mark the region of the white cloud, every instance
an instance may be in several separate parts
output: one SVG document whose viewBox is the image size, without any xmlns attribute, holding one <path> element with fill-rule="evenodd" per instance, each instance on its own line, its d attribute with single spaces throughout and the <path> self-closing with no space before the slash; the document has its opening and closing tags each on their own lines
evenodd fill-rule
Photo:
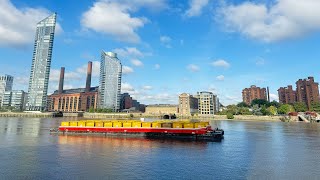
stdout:
<svg viewBox="0 0 320 180">
<path fill-rule="evenodd" d="M 231 104 L 235 104 L 236 103 L 242 102 L 242 98 L 238 96 L 224 95 L 223 97 L 226 101 L 227 105 Z"/>
<path fill-rule="evenodd" d="M 130 83 L 124 82 L 123 82 L 121 86 L 121 93 L 129 93 L 131 97 L 139 101 L 139 99 L 140 95 L 141 95 L 139 91 L 134 88 Z"/>
<path fill-rule="evenodd" d="M 218 59 L 220 60 L 217 60 L 211 63 L 212 66 L 217 67 L 222 67 L 226 68 L 230 67 L 230 64 L 226 61 L 222 59 Z"/>
<path fill-rule="evenodd" d="M 134 71 L 131 67 L 125 66 L 123 66 L 122 69 L 122 73 L 125 74 L 133 73 Z"/>
<path fill-rule="evenodd" d="M 132 85 L 128 83 L 124 83 L 126 82 L 122 83 L 121 88 L 121 92 L 127 92 L 134 91 L 134 89 Z"/>
<path fill-rule="evenodd" d="M 265 64 L 265 59 L 261 58 L 258 58 L 255 63 L 257 66 L 261 66 Z"/>
<path fill-rule="evenodd" d="M 84 77 L 80 74 L 76 72 L 71 72 L 73 71 L 68 72 L 66 68 L 64 76 L 65 80 L 66 81 L 70 81 L 79 80 L 83 78 Z M 60 69 L 51 69 L 50 74 L 49 80 L 52 82 L 58 82 L 60 77 Z"/>
<path fill-rule="evenodd" d="M 160 36 L 160 42 L 163 43 L 170 43 L 171 42 L 171 38 L 168 36 Z"/>
<path fill-rule="evenodd" d="M 121 48 L 114 49 L 113 52 L 117 53 L 119 57 L 124 58 L 140 58 L 144 57 L 144 54 L 139 50 L 135 47 L 127 47 L 123 49 Z"/>
<path fill-rule="evenodd" d="M 139 97 L 138 102 L 139 100 L 145 102 L 149 104 L 177 104 L 178 102 L 178 95 L 174 94 L 164 93 L 160 93 L 156 94 L 151 94 L 140 96 Z"/>
<path fill-rule="evenodd" d="M 190 63 L 187 67 L 188 70 L 192 72 L 198 72 L 200 69 L 197 65 L 191 64 Z"/>
<path fill-rule="evenodd" d="M 130 13 L 133 11 L 133 7 L 128 4 L 121 4 L 121 2 L 103 1 L 99 1 L 94 3 L 92 7 L 82 15 L 81 24 L 84 28 L 90 29 L 104 34 L 110 35 L 117 40 L 127 42 L 136 43 L 140 41 L 140 37 L 138 35 L 136 31 L 140 28 L 144 26 L 144 24 L 148 22 L 147 18 L 141 17 L 132 17 Z"/>
<path fill-rule="evenodd" d="M 299 37 L 315 31 L 320 31 L 320 0 L 276 0 L 276 2 L 268 5 L 259 3 L 247 2 L 237 5 L 231 5 L 223 6 L 219 11 L 217 19 L 222 19 L 222 23 L 226 26 L 227 30 L 239 32 L 242 34 L 251 38 L 260 40 L 266 42 L 273 42 L 281 40 Z"/>
<path fill-rule="evenodd" d="M 154 87 L 150 86 L 147 85 L 142 87 L 144 90 L 150 90 Z"/>
<path fill-rule="evenodd" d="M 190 8 L 185 12 L 185 15 L 188 17 L 192 17 L 201 15 L 202 11 L 203 8 L 208 4 L 209 0 L 190 0 L 189 3 Z"/>
<path fill-rule="evenodd" d="M 154 67 L 155 70 L 159 70 L 160 68 L 160 64 L 155 64 Z"/>
<path fill-rule="evenodd" d="M 279 101 L 279 99 L 278 95 L 270 93 L 269 97 L 270 95 L 270 101 L 275 101 L 273 100 L 278 101 Z"/>
<path fill-rule="evenodd" d="M 138 66 L 139 67 L 143 66 L 143 64 L 140 60 L 136 59 L 132 59 L 131 62 L 134 66 Z"/>
<path fill-rule="evenodd" d="M 160 42 L 167 48 L 171 48 L 172 47 L 171 44 L 172 39 L 168 36 L 160 36 Z"/>
<path fill-rule="evenodd" d="M 100 61 L 92 61 L 92 77 L 99 77 L 100 73 Z M 88 66 L 89 65 L 85 64 L 80 67 L 76 69 L 76 72 L 83 74 L 85 76 L 87 74 L 87 70 Z"/>
<path fill-rule="evenodd" d="M 220 81 L 224 81 L 225 77 L 222 75 L 220 75 L 215 78 Z"/>
<path fill-rule="evenodd" d="M 31 45 L 34 41 L 34 37 L 36 28 L 36 24 L 43 19 L 47 17 L 52 14 L 51 12 L 46 9 L 42 8 L 34 8 L 26 7 L 19 9 L 12 4 L 10 0 L 1 0 L 0 3 L 0 46 L 11 47 L 22 47 L 27 45 Z M 61 26 L 57 23 L 56 29 L 56 33 L 62 32 Z"/>
</svg>

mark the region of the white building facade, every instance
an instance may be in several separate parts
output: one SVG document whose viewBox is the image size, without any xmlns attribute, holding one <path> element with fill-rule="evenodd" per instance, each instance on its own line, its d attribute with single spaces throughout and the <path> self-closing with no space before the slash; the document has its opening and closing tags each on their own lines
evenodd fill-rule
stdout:
<svg viewBox="0 0 320 180">
<path fill-rule="evenodd" d="M 2 102 L 4 94 L 6 91 L 10 91 L 12 90 L 13 82 L 13 78 L 14 80 L 13 76 L 7 75 L 2 75 L 4 76 L 0 76 L 0 105 L 2 105 Z"/>
<path fill-rule="evenodd" d="M 22 90 L 14 90 L 12 91 L 6 91 L 4 94 L 2 103 L 2 107 L 11 107 L 13 110 L 22 111 L 26 108 L 25 107 L 27 97 L 26 93 Z"/>
<path fill-rule="evenodd" d="M 98 104 L 98 108 L 104 108 L 111 109 L 115 112 L 119 111 L 120 110 L 121 88 L 122 66 L 121 61 L 117 58 L 117 54 L 112 52 L 105 52 L 103 51 L 101 55 L 100 73 L 99 86 Z"/>
<path fill-rule="evenodd" d="M 219 111 L 219 101 L 218 97 L 211 92 L 201 91 L 203 92 L 198 92 L 197 95 L 198 101 L 199 115 L 205 116 L 209 116 L 213 115 Z"/>
</svg>

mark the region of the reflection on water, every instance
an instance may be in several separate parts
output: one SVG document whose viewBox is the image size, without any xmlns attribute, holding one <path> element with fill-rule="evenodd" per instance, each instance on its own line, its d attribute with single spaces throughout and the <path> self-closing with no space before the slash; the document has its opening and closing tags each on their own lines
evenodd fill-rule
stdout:
<svg viewBox="0 0 320 180">
<path fill-rule="evenodd" d="M 319 154 L 320 144 L 320 129 L 319 124 L 268 122 L 253 122 L 219 121 L 211 122 L 226 130 L 225 139 L 221 142 L 204 142 L 169 140 L 146 139 L 142 137 L 133 137 L 70 135 L 49 134 L 49 129 L 59 125 L 63 118 L 50 119 L 24 118 L 0 118 L 0 174 L 3 179 L 45 179 L 49 177 L 53 179 L 159 179 L 254 179 L 262 178 L 267 179 L 307 179 L 320 177 L 320 158 Z"/>
</svg>

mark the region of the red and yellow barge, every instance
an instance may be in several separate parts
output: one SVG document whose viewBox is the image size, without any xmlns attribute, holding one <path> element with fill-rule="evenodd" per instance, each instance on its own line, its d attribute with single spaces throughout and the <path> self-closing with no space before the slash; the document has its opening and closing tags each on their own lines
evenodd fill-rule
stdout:
<svg viewBox="0 0 320 180">
<path fill-rule="evenodd" d="M 51 132 L 72 133 L 81 133 L 102 134 L 109 135 L 107 134 L 118 135 L 118 134 L 125 135 L 130 135 L 135 134 L 144 135 L 150 138 L 182 138 L 198 140 L 220 140 L 223 138 L 224 132 L 222 129 L 214 128 L 214 129 L 210 126 L 209 122 L 205 122 L 197 121 L 199 122 L 181 121 L 158 121 L 148 122 L 120 120 L 107 121 L 95 120 L 84 120 L 82 121 L 76 121 L 62 122 L 58 129 L 52 129 Z"/>
</svg>

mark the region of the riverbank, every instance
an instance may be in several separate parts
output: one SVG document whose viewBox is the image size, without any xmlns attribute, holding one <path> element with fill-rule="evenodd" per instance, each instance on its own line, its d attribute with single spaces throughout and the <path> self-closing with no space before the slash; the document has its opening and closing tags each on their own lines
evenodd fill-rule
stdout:
<svg viewBox="0 0 320 180">
<path fill-rule="evenodd" d="M 248 121 L 273 121 L 277 122 L 282 121 L 280 120 L 284 117 L 282 116 L 263 116 L 247 115 L 234 115 L 234 119 L 227 119 L 226 115 L 215 115 L 213 120 L 226 120 L 235 121 L 239 120 Z"/>
<path fill-rule="evenodd" d="M 157 115 L 153 115 L 141 113 L 89 113 L 85 112 L 87 113 L 64 113 L 63 116 L 66 117 L 81 117 L 89 119 L 139 119 L 143 118 L 162 119 L 162 116 Z M 188 117 L 176 117 L 179 119 L 196 119 L 217 120 L 226 120 L 235 121 L 239 120 L 244 121 L 277 121 L 275 122 L 281 121 L 282 116 L 265 116 L 243 115 L 236 115 L 235 114 L 234 119 L 227 119 L 226 115 L 214 115 L 212 119 L 212 117 L 209 117 L 211 118 L 198 116 Z M 0 117 L 18 117 L 39 118 L 54 117 L 54 113 L 50 112 L 42 113 L 37 113 L 15 112 L 0 112 Z"/>
</svg>

